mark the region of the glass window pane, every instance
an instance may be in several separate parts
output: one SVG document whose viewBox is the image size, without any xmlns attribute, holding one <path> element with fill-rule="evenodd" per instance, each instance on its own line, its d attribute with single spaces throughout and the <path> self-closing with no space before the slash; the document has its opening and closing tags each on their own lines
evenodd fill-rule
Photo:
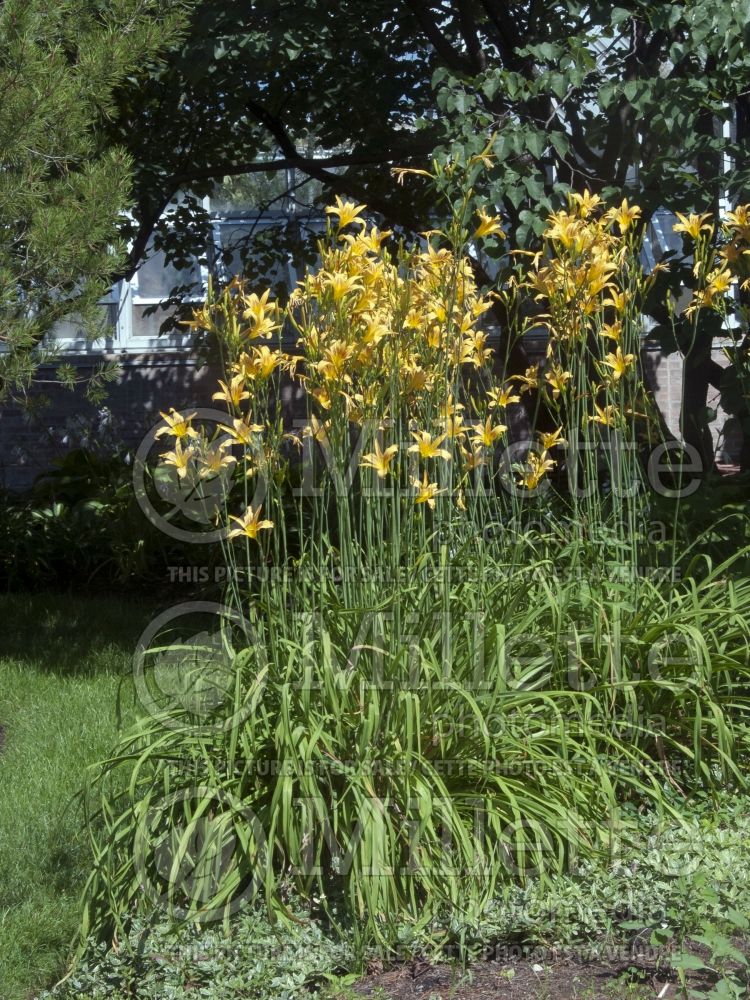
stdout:
<svg viewBox="0 0 750 1000">
<path fill-rule="evenodd" d="M 150 306 L 143 304 L 132 304 L 132 337 L 139 337 L 158 338 L 160 334 L 160 327 L 176 310 L 165 310 L 159 309 L 149 312 Z M 185 332 L 184 328 L 178 328 L 178 331 L 169 332 Z"/>
<path fill-rule="evenodd" d="M 151 252 L 148 259 L 142 264 L 137 273 L 134 295 L 137 300 L 161 301 L 168 298 L 173 289 L 183 286 L 193 286 L 188 294 L 201 296 L 201 281 L 200 268 L 195 260 L 186 268 L 180 269 L 166 262 L 164 251 Z"/>
<path fill-rule="evenodd" d="M 252 282 L 256 282 L 264 287 L 289 286 L 290 278 L 287 252 L 283 245 L 285 234 L 285 225 L 259 225 L 252 221 L 227 220 L 219 224 L 222 258 L 222 270 L 226 279 L 243 274 Z"/>
</svg>

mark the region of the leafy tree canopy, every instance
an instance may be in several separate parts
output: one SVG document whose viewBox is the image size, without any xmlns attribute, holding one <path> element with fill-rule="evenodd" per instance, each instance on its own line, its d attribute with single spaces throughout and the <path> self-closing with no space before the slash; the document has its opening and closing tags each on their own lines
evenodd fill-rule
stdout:
<svg viewBox="0 0 750 1000">
<path fill-rule="evenodd" d="M 720 5 L 704 0 L 663 4 L 639 0 L 621 5 L 533 0 L 505 5 L 493 0 L 408 0 L 404 3 L 314 0 L 301 4 L 280 0 L 201 2 L 195 8 L 188 36 L 165 65 L 154 70 L 146 86 L 121 91 L 116 133 L 138 163 L 137 209 L 132 264 L 136 264 L 158 217 L 179 189 L 206 195 L 218 179 L 254 171 L 296 168 L 301 176 L 323 182 L 326 198 L 338 191 L 366 201 L 390 220 L 412 228 L 426 224 L 431 200 L 394 187 L 385 167 L 446 154 L 468 156 L 479 151 L 494 131 L 497 164 L 477 190 L 477 198 L 493 200 L 513 222 L 514 238 L 528 241 L 541 229 L 541 216 L 571 187 L 609 194 L 636 193 L 647 215 L 662 203 L 681 210 L 710 208 L 721 185 L 737 194 L 749 187 L 747 147 L 750 77 L 750 2 L 737 0 Z M 722 126 L 738 113 L 741 124 L 737 140 L 725 138 Z M 722 153 L 734 157 L 728 175 Z"/>
</svg>

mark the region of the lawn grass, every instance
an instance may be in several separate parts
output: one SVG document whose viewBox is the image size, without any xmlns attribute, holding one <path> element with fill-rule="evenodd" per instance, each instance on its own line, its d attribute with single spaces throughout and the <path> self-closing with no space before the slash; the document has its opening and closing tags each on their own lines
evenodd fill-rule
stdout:
<svg viewBox="0 0 750 1000">
<path fill-rule="evenodd" d="M 134 711 L 129 662 L 139 634 L 153 613 L 144 607 L 118 598 L 81 599 L 47 594 L 0 596 L 0 721 L 4 728 L 4 745 L 0 758 L 0 999 L 23 1000 L 61 973 L 79 917 L 79 898 L 90 864 L 79 808 L 73 799 L 82 786 L 87 766 L 105 754 L 112 745 L 120 716 L 125 724 Z"/>
</svg>

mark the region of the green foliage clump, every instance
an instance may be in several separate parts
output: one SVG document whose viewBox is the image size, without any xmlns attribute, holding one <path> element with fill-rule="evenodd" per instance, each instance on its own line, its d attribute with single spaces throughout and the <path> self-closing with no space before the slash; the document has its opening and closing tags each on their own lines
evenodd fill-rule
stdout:
<svg viewBox="0 0 750 1000">
<path fill-rule="evenodd" d="M 30 490 L 22 494 L 7 494 L 0 504 L 0 582 L 9 592 L 70 589 L 83 593 L 103 586 L 110 591 L 126 591 L 136 582 L 140 588 L 162 591 L 171 580 L 170 567 L 190 566 L 193 557 L 189 547 L 157 530 L 146 518 L 134 495 L 132 457 L 124 447 L 108 455 L 84 446 L 67 452 L 50 471 L 39 476 Z"/>
</svg>

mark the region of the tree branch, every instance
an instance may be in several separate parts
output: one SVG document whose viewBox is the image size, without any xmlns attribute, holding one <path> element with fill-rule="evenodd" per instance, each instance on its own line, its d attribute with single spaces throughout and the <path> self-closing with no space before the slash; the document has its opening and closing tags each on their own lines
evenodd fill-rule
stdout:
<svg viewBox="0 0 750 1000">
<path fill-rule="evenodd" d="M 420 0 L 406 0 L 406 5 L 412 12 L 417 20 L 422 31 L 442 61 L 454 72 L 472 74 L 472 67 L 464 57 L 454 49 L 450 42 L 442 32 L 433 18 L 431 8 Z"/>
<path fill-rule="evenodd" d="M 469 58 L 471 62 L 474 74 L 482 73 L 486 67 L 486 59 L 479 35 L 471 4 L 468 0 L 458 0 L 458 17 L 461 34 L 465 42 Z"/>
<path fill-rule="evenodd" d="M 329 157 L 311 158 L 298 154 L 262 161 L 253 160 L 245 162 L 217 164 L 207 167 L 188 170 L 180 174 L 176 174 L 172 179 L 178 186 L 183 183 L 248 173 L 273 172 L 290 168 L 297 168 L 313 177 L 318 170 L 352 166 L 373 166 L 425 157 L 432 151 L 433 147 L 430 143 L 423 148 L 411 151 L 387 150 L 378 153 L 372 152 L 334 155 Z"/>
<path fill-rule="evenodd" d="M 298 154 L 296 145 L 281 121 L 255 100 L 247 99 L 246 105 L 251 115 L 270 133 L 277 143 L 283 155 L 288 158 L 296 158 Z"/>
</svg>

